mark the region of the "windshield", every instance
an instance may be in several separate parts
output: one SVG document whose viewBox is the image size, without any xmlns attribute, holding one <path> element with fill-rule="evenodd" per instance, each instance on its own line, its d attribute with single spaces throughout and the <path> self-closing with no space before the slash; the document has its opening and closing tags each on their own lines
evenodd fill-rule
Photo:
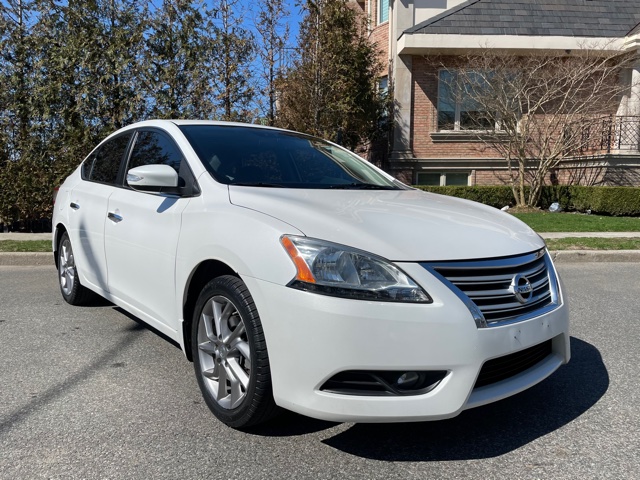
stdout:
<svg viewBox="0 0 640 480">
<path fill-rule="evenodd" d="M 340 189 L 404 189 L 404 185 L 384 176 L 357 155 L 322 140 L 310 136 L 276 130 L 237 126 L 209 125 L 181 125 L 180 128 L 196 152 L 204 166 L 218 182 L 225 184 L 262 187 Z"/>
</svg>

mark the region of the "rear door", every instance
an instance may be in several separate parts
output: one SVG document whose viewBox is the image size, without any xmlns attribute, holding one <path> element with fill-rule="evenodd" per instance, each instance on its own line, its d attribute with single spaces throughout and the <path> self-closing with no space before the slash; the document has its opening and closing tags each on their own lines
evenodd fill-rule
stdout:
<svg viewBox="0 0 640 480">
<path fill-rule="evenodd" d="M 175 277 L 176 253 L 181 224 L 181 215 L 190 200 L 191 194 L 177 193 L 146 192 L 134 190 L 127 185 L 125 173 L 124 188 L 117 189 L 110 195 L 106 214 L 105 245 L 110 292 L 128 305 L 131 310 L 164 333 L 171 335 L 178 329 L 178 320 L 181 316 L 176 298 Z M 195 183 L 182 153 L 171 137 L 161 130 L 138 130 L 132 146 L 127 170 L 144 165 L 162 163 L 170 165 L 178 172 L 181 185 L 191 182 Z"/>
<path fill-rule="evenodd" d="M 86 159 L 81 168 L 82 181 L 77 184 L 70 193 L 69 209 L 69 233 L 74 252 L 75 261 L 82 284 L 95 290 L 108 291 L 108 275 L 104 245 L 104 232 L 109 196 L 118 189 L 116 185 L 118 180 L 121 163 L 133 135 L 132 132 L 126 132 L 106 141 Z"/>
</svg>

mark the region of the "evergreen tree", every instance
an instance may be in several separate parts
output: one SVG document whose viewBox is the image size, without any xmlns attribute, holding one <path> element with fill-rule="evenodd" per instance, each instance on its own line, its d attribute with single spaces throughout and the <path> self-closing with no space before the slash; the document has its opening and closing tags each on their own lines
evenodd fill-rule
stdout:
<svg viewBox="0 0 640 480">
<path fill-rule="evenodd" d="M 101 53 L 97 60 L 96 76 L 99 83 L 96 115 L 108 131 L 116 130 L 143 117 L 145 105 L 143 95 L 139 87 L 144 39 L 147 11 L 146 7 L 141 7 L 139 0 L 101 0 L 98 12 L 101 21 L 98 47 Z"/>
<path fill-rule="evenodd" d="M 142 42 L 144 25 L 138 4 L 116 0 L 37 0 L 27 5 L 25 0 L 15 0 L 11 7 L 16 7 L 2 19 L 20 19 L 14 14 L 29 6 L 25 20 L 33 19 L 25 28 L 14 22 L 17 28 L 9 31 L 2 51 L 7 52 L 2 71 L 8 76 L 6 84 L 12 85 L 4 96 L 1 118 L 11 141 L 0 140 L 11 153 L 13 161 L 0 172 L 4 184 L 12 186 L 0 194 L 0 215 L 9 221 L 45 218 L 50 213 L 53 188 L 77 166 L 99 140 L 116 129 L 139 118 L 143 113 L 143 104 L 137 83 L 139 61 L 136 56 Z"/>
<path fill-rule="evenodd" d="M 33 93 L 42 122 L 41 134 L 50 145 L 49 150 L 57 162 L 70 165 L 79 163 L 102 135 L 113 130 L 105 126 L 98 113 L 101 95 L 100 68 L 104 54 L 103 47 L 104 41 L 101 25 L 100 6 L 96 0 L 70 0 L 66 2 L 55 0 L 38 0 L 39 19 L 34 31 L 38 46 L 36 56 L 38 63 L 38 74 Z"/>
<path fill-rule="evenodd" d="M 343 0 L 307 0 L 306 13 L 302 20 L 298 42 L 299 56 L 279 86 L 279 107 L 277 123 L 281 126 L 327 138 L 353 149 L 371 139 L 379 130 L 381 114 L 384 110 L 384 98 L 377 94 L 376 78 L 381 69 L 376 50 L 363 35 L 365 19 L 347 6 Z"/>
<path fill-rule="evenodd" d="M 10 0 L 0 5 L 0 81 L 2 85 L 0 96 L 0 147 L 2 151 L 0 155 L 0 219 L 9 223 L 41 216 L 49 212 L 51 207 L 51 196 L 44 202 L 49 177 L 50 165 L 42 159 L 43 145 L 36 134 L 35 127 L 37 123 L 34 98 L 32 92 L 36 72 L 34 59 L 35 43 L 32 33 L 35 15 L 34 2 L 27 0 Z"/>
<path fill-rule="evenodd" d="M 212 41 L 211 77 L 215 88 L 216 115 L 223 120 L 230 121 L 250 121 L 252 116 L 250 106 L 254 93 L 251 83 L 251 73 L 250 66 L 253 59 L 255 44 L 254 38 L 250 31 L 243 27 L 244 18 L 239 0 L 218 0 L 214 10 L 215 14 L 209 28 Z"/>
<path fill-rule="evenodd" d="M 246 27 L 242 2 L 238 0 L 166 0 L 150 9 L 148 0 L 3 0 L 0 4 L 0 201 L 0 216 L 3 221 L 26 221 L 44 218 L 50 215 L 52 191 L 106 135 L 123 126 L 147 117 L 174 118 L 215 118 L 250 121 L 255 117 L 256 82 L 251 69 L 256 66 L 254 36 Z M 264 68 L 260 90 L 265 97 L 266 115 L 273 123 L 276 94 L 273 85 L 286 35 L 284 0 L 266 0 L 261 4 L 257 30 L 265 45 L 260 59 Z"/>
<path fill-rule="evenodd" d="M 285 49 L 289 35 L 289 28 L 285 21 L 288 15 L 284 0 L 266 0 L 261 3 L 261 7 L 258 13 L 255 26 L 258 36 L 260 46 L 257 50 L 260 67 L 258 82 L 261 95 L 259 104 L 268 125 L 275 125 L 277 94 L 277 81 L 285 62 Z"/>
<path fill-rule="evenodd" d="M 29 91 L 33 77 L 33 40 L 31 32 L 33 13 L 33 2 L 29 0 L 9 0 L 0 4 L 0 81 L 2 85 L 0 96 L 0 105 L 2 109 L 0 116 L 0 124 L 1 130 L 0 141 L 4 147 L 4 157 L 8 159 L 19 160 L 28 152 L 30 141 L 31 96 Z"/>
<path fill-rule="evenodd" d="M 206 117 L 211 114 L 210 83 L 205 60 L 208 56 L 209 41 L 203 16 L 210 13 L 204 4 L 196 4 L 189 0 L 164 0 L 161 6 L 154 11 L 150 20 L 150 32 L 147 39 L 144 61 L 144 81 L 146 98 L 150 100 L 149 116 L 159 118 Z"/>
</svg>

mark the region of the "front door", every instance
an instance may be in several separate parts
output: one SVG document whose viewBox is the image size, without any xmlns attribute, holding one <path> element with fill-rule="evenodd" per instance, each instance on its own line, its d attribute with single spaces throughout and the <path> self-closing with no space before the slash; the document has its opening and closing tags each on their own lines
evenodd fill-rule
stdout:
<svg viewBox="0 0 640 480">
<path fill-rule="evenodd" d="M 171 336 L 178 330 L 181 313 L 177 310 L 175 274 L 177 245 L 180 235 L 181 215 L 191 198 L 177 195 L 137 191 L 129 188 L 125 181 L 125 186 L 113 192 L 109 198 L 105 234 L 105 249 L 108 268 L 109 287 L 110 293 L 130 306 L 130 310 L 164 333 Z M 163 163 L 171 165 L 179 172 L 183 158 L 181 152 L 168 135 L 155 131 L 139 131 L 135 137 L 127 170 L 152 163 Z"/>
</svg>

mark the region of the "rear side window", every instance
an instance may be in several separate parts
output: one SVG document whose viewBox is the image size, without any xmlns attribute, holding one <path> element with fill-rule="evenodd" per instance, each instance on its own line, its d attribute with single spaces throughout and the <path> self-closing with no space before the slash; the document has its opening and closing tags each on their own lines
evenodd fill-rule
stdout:
<svg viewBox="0 0 640 480">
<path fill-rule="evenodd" d="M 158 132 L 152 131 L 140 131 L 135 142 L 129 163 L 129 169 L 146 165 L 157 164 L 165 164 L 170 166 L 179 173 L 183 157 L 181 152 L 172 140 L 167 136 Z"/>
<path fill-rule="evenodd" d="M 88 173 L 88 180 L 101 183 L 112 184 L 116 185 L 120 165 L 130 140 L 132 134 L 128 133 L 114 138 L 104 143 L 96 153 L 89 158 L 83 168 L 83 173 L 85 177 Z M 87 168 L 91 163 L 91 157 L 93 160 L 89 173 Z"/>
</svg>

